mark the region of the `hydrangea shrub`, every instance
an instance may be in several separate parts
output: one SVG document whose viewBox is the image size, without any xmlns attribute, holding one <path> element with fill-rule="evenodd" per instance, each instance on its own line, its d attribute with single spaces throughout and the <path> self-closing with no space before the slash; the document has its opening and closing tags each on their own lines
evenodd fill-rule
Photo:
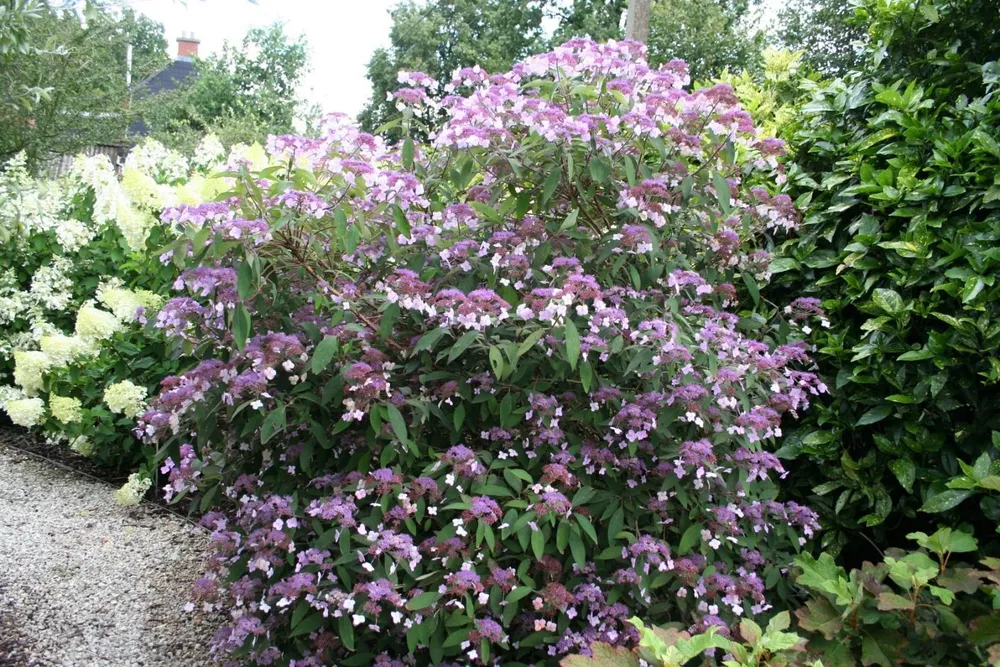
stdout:
<svg viewBox="0 0 1000 667">
<path fill-rule="evenodd" d="M 778 501 L 776 481 L 786 472 L 766 448 L 781 435 L 782 418 L 799 414 L 823 390 L 795 333 L 816 312 L 795 301 L 785 322 L 767 322 L 756 312 L 760 285 L 768 279 L 770 238 L 796 226 L 798 217 L 787 197 L 771 195 L 782 144 L 760 137 L 726 85 L 690 93 L 684 63 L 648 68 L 641 44 L 576 40 L 494 77 L 478 70 L 456 72 L 456 94 L 442 102 L 450 119 L 430 143 L 388 146 L 337 116 L 326 119 L 319 138 L 275 137 L 269 145 L 271 168 L 233 171 L 235 197 L 226 203 L 179 207 L 165 213 L 186 230 L 164 258 L 187 266 L 155 321 L 197 365 L 165 381 L 139 421 L 138 434 L 159 448 L 161 487 L 175 501 L 189 498 L 204 510 L 217 549 L 196 596 L 229 609 L 233 622 L 215 638 L 218 659 L 245 664 L 544 664 L 596 642 L 633 646 L 639 637 L 629 618 L 681 622 L 695 632 L 768 612 L 770 594 L 781 594 L 783 569 L 818 526 L 809 508 Z M 419 72 L 409 77 L 417 87 L 429 84 Z"/>
<path fill-rule="evenodd" d="M 143 326 L 156 314 L 178 273 L 178 267 L 160 262 L 154 248 L 176 237 L 172 222 L 160 219 L 160 210 L 183 202 L 198 203 L 211 199 L 228 186 L 225 181 L 210 176 L 226 159 L 221 147 L 208 136 L 193 161 L 150 140 L 131 150 L 120 177 L 106 156 L 78 157 L 68 175 L 57 179 L 33 178 L 26 172 L 22 156 L 13 159 L 0 173 L 0 373 L 10 385 L 0 387 L 0 408 L 14 424 L 41 430 L 50 440 L 68 442 L 76 452 L 94 456 L 100 464 L 128 468 L 148 457 L 129 435 L 136 415 L 145 410 L 146 393 L 179 367 L 157 330 Z"/>
</svg>

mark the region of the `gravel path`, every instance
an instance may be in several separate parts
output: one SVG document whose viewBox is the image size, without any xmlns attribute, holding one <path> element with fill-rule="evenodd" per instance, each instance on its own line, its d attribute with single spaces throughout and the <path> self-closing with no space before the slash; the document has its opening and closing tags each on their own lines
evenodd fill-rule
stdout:
<svg viewBox="0 0 1000 667">
<path fill-rule="evenodd" d="M 114 502 L 110 486 L 59 468 L 3 444 L 26 434 L 0 428 L 0 667 L 190 667 L 209 664 L 207 645 L 219 619 L 210 615 L 183 612 L 192 582 L 202 573 L 207 536 L 160 509 L 145 505 L 125 509 Z"/>
</svg>

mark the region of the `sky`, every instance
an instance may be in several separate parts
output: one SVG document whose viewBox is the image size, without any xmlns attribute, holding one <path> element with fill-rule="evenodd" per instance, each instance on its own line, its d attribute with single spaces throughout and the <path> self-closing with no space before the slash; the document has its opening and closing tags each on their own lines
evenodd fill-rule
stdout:
<svg viewBox="0 0 1000 667">
<path fill-rule="evenodd" d="M 164 25 L 170 56 L 176 56 L 176 37 L 192 31 L 200 41 L 199 54 L 203 56 L 220 51 L 225 41 L 239 43 L 250 28 L 267 26 L 276 21 L 284 23 L 286 34 L 292 36 L 305 35 L 308 45 L 310 70 L 304 78 L 299 94 L 308 101 L 318 103 L 324 112 L 343 112 L 356 117 L 370 97 L 371 90 L 365 75 L 367 63 L 375 49 L 388 46 L 391 21 L 387 11 L 400 0 L 121 0 L 133 8 Z M 782 4 L 783 0 L 763 0 L 763 14 L 768 17 Z"/>
<path fill-rule="evenodd" d="M 164 25 L 170 57 L 176 56 L 176 38 L 191 31 L 200 42 L 199 55 L 203 56 L 220 51 L 224 42 L 239 43 L 250 28 L 267 26 L 276 21 L 284 23 L 286 35 L 304 35 L 308 43 L 310 72 L 304 78 L 300 93 L 307 101 L 319 103 L 325 112 L 343 112 L 354 116 L 363 108 L 371 93 L 365 74 L 367 62 L 376 48 L 387 45 L 391 23 L 388 11 L 399 0 L 241 0 L 126 0 L 129 6 Z"/>
</svg>

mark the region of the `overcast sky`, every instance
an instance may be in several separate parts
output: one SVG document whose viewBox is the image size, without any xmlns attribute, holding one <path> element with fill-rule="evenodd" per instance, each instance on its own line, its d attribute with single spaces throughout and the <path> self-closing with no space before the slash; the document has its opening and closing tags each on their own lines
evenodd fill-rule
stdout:
<svg viewBox="0 0 1000 667">
<path fill-rule="evenodd" d="M 371 91 L 365 75 L 367 62 L 376 48 L 387 45 L 391 22 L 388 12 L 399 0 L 120 0 L 164 25 L 170 56 L 176 56 L 176 38 L 183 32 L 193 32 L 201 41 L 198 52 L 203 56 L 219 51 L 225 41 L 238 43 L 250 28 L 267 26 L 276 21 L 283 22 L 289 36 L 304 35 L 308 42 L 310 70 L 305 77 L 300 94 L 309 101 L 319 103 L 325 112 L 339 111 L 355 116 L 367 102 Z M 763 0 L 763 16 L 770 16 L 782 5 L 783 0 Z"/>
<path fill-rule="evenodd" d="M 199 52 L 202 56 L 219 51 L 226 40 L 237 44 L 250 28 L 266 26 L 276 21 L 284 22 L 286 34 L 293 36 L 304 34 L 308 42 L 310 71 L 305 78 L 301 93 L 308 100 L 319 103 L 326 112 L 340 111 L 356 116 L 370 96 L 370 89 L 365 76 L 365 66 L 374 50 L 380 46 L 387 46 L 390 26 L 388 11 L 399 0 L 257 0 L 255 4 L 249 0 L 126 0 L 134 9 L 163 24 L 171 58 L 176 55 L 176 38 L 183 32 L 193 32 L 200 41 Z"/>
</svg>

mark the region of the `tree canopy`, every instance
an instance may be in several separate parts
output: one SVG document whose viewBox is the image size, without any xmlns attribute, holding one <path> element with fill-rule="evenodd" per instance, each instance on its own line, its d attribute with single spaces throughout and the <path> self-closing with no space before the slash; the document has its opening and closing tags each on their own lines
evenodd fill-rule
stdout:
<svg viewBox="0 0 1000 667">
<path fill-rule="evenodd" d="M 226 43 L 221 53 L 195 62 L 197 76 L 179 90 L 148 96 L 137 103 L 137 113 L 151 129 L 151 135 L 172 147 L 191 149 L 206 132 L 218 133 L 225 143 L 262 140 L 270 133 L 285 133 L 291 130 L 298 106 L 297 87 L 308 66 L 305 37 L 290 38 L 279 23 L 267 27 L 251 29 L 239 44 Z"/>
<path fill-rule="evenodd" d="M 400 69 L 427 73 L 438 81 L 438 96 L 442 96 L 454 70 L 478 64 L 489 72 L 504 71 L 519 59 L 575 37 L 587 36 L 598 41 L 623 38 L 623 16 L 628 0 L 444 0 L 421 2 L 406 0 L 391 10 L 390 47 L 377 50 L 369 61 L 367 75 L 373 86 L 372 97 L 358 119 L 366 130 L 373 131 L 399 114 L 390 95 L 403 85 L 396 78 Z M 763 39 L 763 32 L 748 27 L 759 0 L 654 0 L 652 9 L 649 60 L 655 64 L 678 58 L 688 61 L 693 79 L 713 77 L 728 69 L 740 70 L 755 64 Z"/>
<path fill-rule="evenodd" d="M 73 153 L 84 146 L 122 141 L 128 124 L 127 45 L 133 44 L 132 79 L 137 81 L 161 68 L 166 63 L 166 43 L 161 25 L 128 9 L 117 14 L 98 6 L 89 6 L 82 19 L 73 12 L 55 10 L 46 5 L 27 7 L 17 19 L 16 29 L 0 57 L 0 100 L 0 160 L 22 151 L 27 154 L 29 164 L 34 167 L 53 155 Z"/>
</svg>

